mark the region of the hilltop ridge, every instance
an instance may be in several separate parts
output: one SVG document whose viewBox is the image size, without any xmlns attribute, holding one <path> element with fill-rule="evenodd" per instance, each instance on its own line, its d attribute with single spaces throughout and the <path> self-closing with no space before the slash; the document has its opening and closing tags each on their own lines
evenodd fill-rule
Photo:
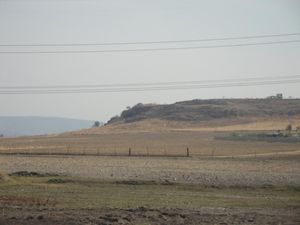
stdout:
<svg viewBox="0 0 300 225">
<path fill-rule="evenodd" d="M 92 128 L 71 132 L 71 134 L 98 134 L 121 133 L 155 132 L 170 131 L 211 131 L 262 130 L 281 130 L 286 128 L 287 124 L 291 124 L 294 128 L 300 126 L 300 99 L 285 99 L 267 98 L 265 99 L 208 99 L 206 100 L 198 99 L 187 101 L 182 101 L 171 104 L 145 104 L 139 103 L 122 111 L 120 115 L 111 118 L 104 126 L 97 128 Z"/>
<path fill-rule="evenodd" d="M 296 117 L 300 116 L 300 99 L 214 99 L 206 100 L 196 99 L 194 100 L 177 102 L 173 104 L 144 104 L 140 103 L 123 111 L 120 115 L 110 119 L 107 124 L 111 124 L 123 122 L 124 123 L 129 123 L 152 119 L 172 121 L 191 122 L 212 121 L 218 119 L 228 119 L 232 120 L 240 118 L 245 118 L 254 117 L 258 118 L 269 117 Z"/>
</svg>

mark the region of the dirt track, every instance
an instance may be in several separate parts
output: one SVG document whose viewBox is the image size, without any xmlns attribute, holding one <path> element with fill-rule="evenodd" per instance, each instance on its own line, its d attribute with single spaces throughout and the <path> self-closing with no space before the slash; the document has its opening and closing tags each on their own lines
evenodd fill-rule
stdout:
<svg viewBox="0 0 300 225">
<path fill-rule="evenodd" d="M 46 173 L 48 172 L 83 177 L 119 180 L 142 180 L 165 181 L 180 183 L 193 183 L 205 186 L 266 186 L 270 185 L 275 186 L 300 186 L 300 171 L 299 156 L 289 156 L 273 158 L 221 158 L 209 159 L 193 158 L 127 157 L 114 157 L 70 156 L 66 157 L 58 156 L 40 156 L 36 157 L 18 156 L 0 156 L 0 171 L 8 173 L 25 170 Z"/>
</svg>

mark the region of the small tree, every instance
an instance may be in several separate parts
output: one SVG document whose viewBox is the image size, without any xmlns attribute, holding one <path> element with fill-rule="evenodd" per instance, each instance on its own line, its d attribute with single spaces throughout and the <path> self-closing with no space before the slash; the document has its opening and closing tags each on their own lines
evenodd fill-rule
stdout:
<svg viewBox="0 0 300 225">
<path fill-rule="evenodd" d="M 286 128 L 286 131 L 291 132 L 292 130 L 292 125 L 290 124 L 288 124 Z"/>
<path fill-rule="evenodd" d="M 288 136 L 291 135 L 292 127 L 291 123 L 290 125 L 289 123 L 286 128 L 286 131 Z"/>
<path fill-rule="evenodd" d="M 100 122 L 99 121 L 95 121 L 93 127 L 99 127 L 100 126 Z"/>
</svg>

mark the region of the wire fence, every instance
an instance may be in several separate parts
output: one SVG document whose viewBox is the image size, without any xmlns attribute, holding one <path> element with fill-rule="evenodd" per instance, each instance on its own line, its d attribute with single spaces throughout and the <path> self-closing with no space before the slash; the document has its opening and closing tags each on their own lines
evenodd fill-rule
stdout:
<svg viewBox="0 0 300 225">
<path fill-rule="evenodd" d="M 112 156 L 135 157 L 207 157 L 212 158 L 233 157 L 250 157 L 254 158 L 270 156 L 281 156 L 289 154 L 296 154 L 300 153 L 300 149 L 294 148 L 282 151 L 262 152 L 258 149 L 257 151 L 251 151 L 236 153 L 232 152 L 231 154 L 223 152 L 221 148 L 211 147 L 211 149 L 206 149 L 202 151 L 198 149 L 200 148 L 194 149 L 189 147 L 185 147 L 173 149 L 165 146 L 159 147 L 151 148 L 147 146 L 143 148 L 139 147 L 134 148 L 134 147 L 115 148 L 111 147 L 83 147 L 65 146 L 47 147 L 39 146 L 41 147 L 28 148 L 30 147 L 6 148 L 0 147 L 0 155 L 12 155 L 35 156 Z"/>
<path fill-rule="evenodd" d="M 147 156 L 152 157 L 156 156 L 165 157 L 190 157 L 190 151 L 188 147 L 179 152 L 178 150 L 174 151 L 167 150 L 165 147 L 160 150 L 156 148 L 152 149 L 148 147 L 142 148 L 133 148 L 131 147 L 119 149 L 113 148 L 77 147 L 73 147 L 65 146 L 67 147 L 43 148 L 44 147 L 38 148 L 12 148 L 0 149 L 0 155 L 42 155 L 49 156 L 53 155 L 80 156 L 141 156 L 145 157 Z"/>
</svg>

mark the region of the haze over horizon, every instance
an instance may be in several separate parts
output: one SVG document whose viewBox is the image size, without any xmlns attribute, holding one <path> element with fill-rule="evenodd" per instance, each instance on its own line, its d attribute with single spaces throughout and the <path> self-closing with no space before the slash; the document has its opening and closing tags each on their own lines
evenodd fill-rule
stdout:
<svg viewBox="0 0 300 225">
<path fill-rule="evenodd" d="M 0 45 L 19 44 L 37 44 L 131 42 L 202 39 L 290 33 L 300 32 L 300 2 L 295 0 L 269 0 L 241 1 L 237 0 L 219 1 L 179 1 L 169 0 L 157 1 L 125 0 L 111 1 L 107 0 L 97 1 L 90 0 L 86 1 L 36 1 L 0 0 Z M 173 51 L 125 52 L 69 54 L 0 54 L 0 86 L 81 85 L 168 82 L 215 80 L 238 78 L 283 76 L 300 75 L 300 43 L 288 43 L 275 45 L 257 46 L 248 46 L 228 48 L 194 49 Z M 124 110 L 128 106 L 132 106 L 138 103 L 172 103 L 185 100 L 213 98 L 260 98 L 281 93 L 286 97 L 300 98 L 300 83 L 263 86 L 235 87 L 223 87 L 207 89 L 108 93 L 20 95 L 0 95 L 1 110 L 0 116 L 52 116 L 105 121 Z M 14 47 L 0 46 L 0 51 L 28 51 L 116 49 L 121 48 L 117 46 L 41 47 Z M 222 44 L 253 43 L 258 41 L 219 41 L 207 43 L 179 44 L 183 46 L 222 45 Z M 166 45 L 147 45 L 146 47 L 178 47 L 175 43 Z M 287 40 L 286 38 L 267 38 L 259 41 L 278 41 Z M 299 37 L 289 37 L 288 40 L 299 40 Z M 136 48 L 136 45 L 132 45 L 126 48 Z"/>
</svg>

